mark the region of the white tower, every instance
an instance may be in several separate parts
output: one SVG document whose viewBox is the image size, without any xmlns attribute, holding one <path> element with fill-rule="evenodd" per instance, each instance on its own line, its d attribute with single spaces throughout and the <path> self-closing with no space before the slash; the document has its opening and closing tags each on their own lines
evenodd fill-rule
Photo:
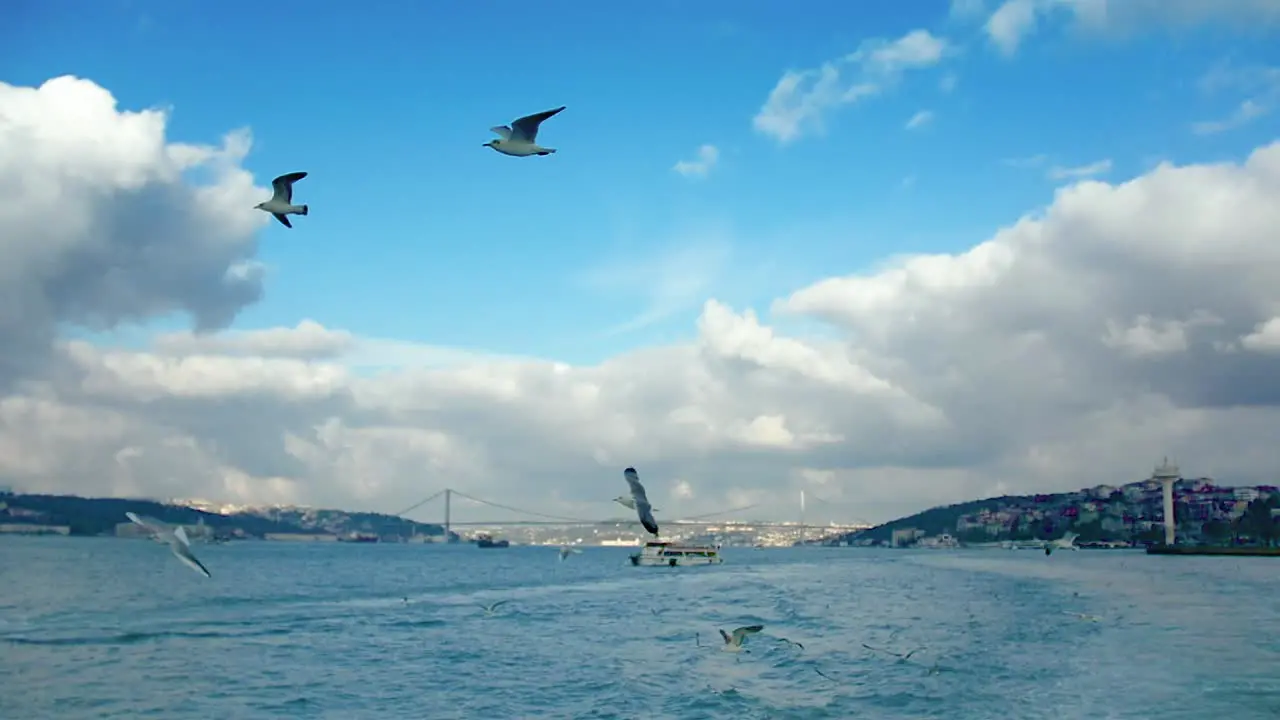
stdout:
<svg viewBox="0 0 1280 720">
<path fill-rule="evenodd" d="M 806 538 L 805 517 L 805 493 L 803 489 L 800 492 L 800 542 L 802 546 Z"/>
<path fill-rule="evenodd" d="M 1175 464 L 1171 464 L 1165 456 L 1163 463 L 1155 469 L 1152 478 L 1162 483 L 1163 508 L 1165 535 L 1165 544 L 1171 546 L 1175 544 L 1176 530 L 1174 513 L 1173 484 L 1181 478 L 1179 467 Z"/>
</svg>

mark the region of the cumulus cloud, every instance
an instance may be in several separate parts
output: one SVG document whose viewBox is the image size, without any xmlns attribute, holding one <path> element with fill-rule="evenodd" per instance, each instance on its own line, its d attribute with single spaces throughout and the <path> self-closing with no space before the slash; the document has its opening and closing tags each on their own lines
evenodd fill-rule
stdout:
<svg viewBox="0 0 1280 720">
<path fill-rule="evenodd" d="M 719 151 L 714 145 L 704 144 L 698 148 L 695 159 L 678 161 L 673 167 L 674 171 L 687 177 L 706 177 L 719 161 Z"/>
<path fill-rule="evenodd" d="M 240 309 L 261 297 L 263 276 L 253 260 L 256 249 L 255 232 L 265 220 L 245 210 L 261 192 L 238 164 L 251 147 L 248 132 L 230 132 L 219 147 L 165 142 L 165 114 L 162 110 L 118 111 L 113 95 L 89 81 L 67 76 L 49 80 L 37 88 L 0 84 L 0 250 L 5 258 L 0 271 L 0 389 L 46 363 L 59 324 L 67 323 L 99 329 L 176 312 L 189 313 L 200 332 L 226 327 Z M 196 169 L 206 171 L 207 183 L 195 183 L 189 178 Z"/>
<path fill-rule="evenodd" d="M 354 336 L 315 320 L 257 331 L 161 334 L 148 346 L 127 348 L 56 337 L 53 323 L 89 323 L 95 317 L 64 310 L 99 302 L 108 321 L 181 306 L 211 327 L 253 295 L 169 284 L 164 254 L 119 255 L 112 248 L 160 232 L 139 217 L 128 235 L 113 225 L 82 223 L 81 214 L 123 219 L 137 200 L 121 183 L 155 193 L 146 207 L 187 254 L 176 272 L 220 278 L 252 254 L 254 188 L 224 147 L 190 151 L 214 169 L 211 186 L 164 174 L 178 152 L 163 142 L 163 113 L 145 122 L 113 107 L 96 86 L 66 80 L 83 91 L 81 111 L 39 105 L 26 124 L 0 123 L 0 148 L 21 148 L 28 166 L 4 157 L 0 184 L 17 188 L 28 176 L 45 203 L 5 204 L 0 237 L 41 274 L 3 274 L 4 297 L 37 298 L 49 312 L 6 316 L 4 342 L 57 362 L 9 369 L 11 383 L 0 395 L 0 476 L 24 489 L 310 504 L 386 510 L 402 508 L 446 486 L 505 503 L 575 517 L 609 517 L 627 464 L 639 468 L 653 496 L 689 515 L 762 501 L 779 517 L 798 510 L 798 489 L 845 505 L 839 518 L 884 519 L 929 506 L 997 492 L 1050 491 L 1139 479 L 1164 454 L 1177 456 L 1186 471 L 1233 483 L 1274 481 L 1273 431 L 1280 422 L 1280 248 L 1273 240 L 1280 214 L 1280 142 L 1259 148 L 1241 163 L 1158 167 L 1121 183 L 1086 180 L 1057 189 L 1052 203 L 1012 222 L 963 253 L 910 256 L 870 273 L 824 279 L 778 299 L 768 314 L 705 297 L 690 340 L 620 353 L 598 364 L 577 366 L 531 358 L 496 358 Z M 104 150 L 81 136 L 83 123 L 56 124 L 46 118 L 90 116 L 97 107 L 99 127 L 131 128 Z M 784 316 L 801 316 L 832 328 L 825 340 L 787 336 L 773 326 Z M 0 117 L 8 118 L 45 89 L 5 88 Z M 188 201 L 198 192 L 224 198 L 226 215 L 204 215 Z M 87 268 L 137 279 L 124 300 Z M 79 262 L 85 286 L 70 286 L 61 268 Z M 55 244 L 37 251 L 26 245 L 32 227 Z M 65 202 L 81 208 L 75 213 L 47 213 Z M 822 503 L 812 500 L 807 517 L 819 520 Z M 356 364 L 388 366 L 373 372 L 354 372 Z M 54 155 L 80 141 L 80 152 Z M 125 144 L 128 133 L 151 140 Z"/>
<path fill-rule="evenodd" d="M 822 131 L 824 115 L 837 107 L 879 94 L 898 82 L 905 72 L 934 66 L 941 62 L 951 49 L 947 42 L 925 30 L 914 30 L 896 40 L 875 39 L 864 41 L 856 51 L 843 57 L 823 63 L 820 68 L 787 71 L 777 83 L 752 121 L 755 130 L 785 144 L 800 138 L 805 132 Z"/>
</svg>

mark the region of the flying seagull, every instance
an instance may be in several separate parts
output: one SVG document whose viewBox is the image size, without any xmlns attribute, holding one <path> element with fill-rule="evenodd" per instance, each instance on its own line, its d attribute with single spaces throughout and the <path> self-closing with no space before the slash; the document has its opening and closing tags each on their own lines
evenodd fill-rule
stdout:
<svg viewBox="0 0 1280 720">
<path fill-rule="evenodd" d="M 924 648 L 918 648 L 911 650 L 904 654 L 885 649 L 875 647 L 862 643 L 862 647 L 869 650 L 886 654 L 899 658 L 900 661 L 904 662 L 910 659 L 910 657 Z"/>
<path fill-rule="evenodd" d="M 183 527 L 179 525 L 174 529 L 159 521 L 151 518 L 142 518 L 128 510 L 125 514 L 130 521 L 148 530 L 151 534 L 152 538 L 158 541 L 167 543 L 173 553 L 181 562 L 207 577 L 211 577 L 210 573 L 194 555 L 190 548 L 190 542 Z"/>
<path fill-rule="evenodd" d="M 499 135 L 499 139 L 489 141 L 483 145 L 505 155 L 523 157 L 534 155 L 543 156 L 555 153 L 557 149 L 540 147 L 536 143 L 536 137 L 542 122 L 564 110 L 565 105 L 555 109 L 524 116 L 512 122 L 511 126 L 495 126 L 490 130 Z"/>
<path fill-rule="evenodd" d="M 565 546 L 561 546 L 559 549 L 559 558 L 562 563 L 565 560 L 572 554 L 581 554 L 582 551 L 578 549 Z"/>
<path fill-rule="evenodd" d="M 719 632 L 723 639 L 724 645 L 721 649 L 726 652 L 739 652 L 743 651 L 743 644 L 747 636 L 757 633 L 763 630 L 763 625 L 753 625 L 751 626 L 745 626 L 734 629 L 731 634 L 719 628 Z"/>
<path fill-rule="evenodd" d="M 307 172 L 294 172 L 276 177 L 272 182 L 273 192 L 272 198 L 265 202 L 258 204 L 255 208 L 271 213 L 278 221 L 288 228 L 293 228 L 286 215 L 290 214 L 306 216 L 309 212 L 308 205 L 292 205 L 292 187 L 294 183 L 306 177 Z"/>
<path fill-rule="evenodd" d="M 624 469 L 624 476 L 629 486 L 634 507 L 642 524 L 648 532 L 656 536 L 659 534 L 659 527 L 652 514 L 652 508 L 647 498 L 645 490 L 639 479 L 637 471 L 631 467 Z"/>
<path fill-rule="evenodd" d="M 630 497 L 624 496 L 619 496 L 613 500 L 626 508 L 633 510 L 636 509 L 635 501 Z M 656 508 L 651 508 L 651 512 L 659 512 L 660 510 Z"/>
<path fill-rule="evenodd" d="M 493 615 L 497 609 L 499 607 L 508 602 L 507 600 L 500 600 L 490 604 L 481 606 L 485 611 L 487 615 Z"/>
</svg>

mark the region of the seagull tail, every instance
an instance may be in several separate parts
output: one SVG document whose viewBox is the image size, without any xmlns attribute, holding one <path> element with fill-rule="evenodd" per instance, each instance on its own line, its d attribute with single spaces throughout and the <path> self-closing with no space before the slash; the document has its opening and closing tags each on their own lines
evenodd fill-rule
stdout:
<svg viewBox="0 0 1280 720">
<path fill-rule="evenodd" d="M 301 213 L 304 217 L 305 216 L 309 214 L 309 205 L 304 204 L 300 207 L 302 208 Z"/>
</svg>

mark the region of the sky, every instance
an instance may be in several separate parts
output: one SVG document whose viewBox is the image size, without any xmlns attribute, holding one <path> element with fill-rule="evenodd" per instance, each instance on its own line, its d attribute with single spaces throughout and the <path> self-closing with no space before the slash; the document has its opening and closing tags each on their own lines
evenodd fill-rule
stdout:
<svg viewBox="0 0 1280 720">
<path fill-rule="evenodd" d="M 759 502 L 792 520 L 803 488 L 824 520 L 885 520 L 932 506 L 1007 492 L 1048 492 L 1140 480 L 1163 455 L 1228 485 L 1277 481 L 1268 448 L 1280 415 L 1280 112 L 1280 0 L 922 0 L 910 3 L 811 2 L 802 13 L 783 3 L 655 1 L 643 13 L 561 0 L 540 6 L 532 25 L 499 2 L 342 7 L 279 1 L 275 20 L 247 2 L 20 0 L 0 39 L 0 335 L 0 481 L 25 490 L 395 510 L 446 487 L 547 513 L 596 518 L 625 487 L 620 470 L 635 464 L 659 507 L 685 515 Z M 555 155 L 514 159 L 485 148 L 493 126 L 563 105 L 537 136 Z M 257 209 L 276 175 L 306 170 L 294 193 L 311 210 L 288 230 Z"/>
</svg>

